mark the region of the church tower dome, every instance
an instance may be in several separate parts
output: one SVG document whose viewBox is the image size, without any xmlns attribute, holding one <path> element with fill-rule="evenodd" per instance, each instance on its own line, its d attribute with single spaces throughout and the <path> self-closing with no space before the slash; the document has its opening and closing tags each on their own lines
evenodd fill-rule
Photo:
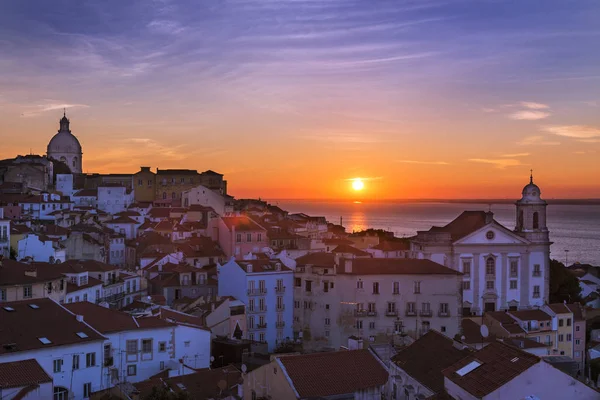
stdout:
<svg viewBox="0 0 600 400">
<path fill-rule="evenodd" d="M 523 189 L 521 199 L 516 202 L 516 208 L 517 214 L 515 232 L 533 242 L 541 242 L 545 243 L 549 242 L 549 238 L 548 229 L 546 225 L 546 214 L 547 202 L 541 198 L 541 190 L 533 181 L 533 175 L 531 170 L 530 181 Z"/>
<path fill-rule="evenodd" d="M 66 116 L 66 110 L 59 122 L 59 130 L 52 138 L 49 143 L 47 149 L 47 157 L 64 162 L 71 170 L 72 173 L 82 173 L 82 148 L 77 138 L 71 133 L 70 126 L 70 121 Z"/>
</svg>

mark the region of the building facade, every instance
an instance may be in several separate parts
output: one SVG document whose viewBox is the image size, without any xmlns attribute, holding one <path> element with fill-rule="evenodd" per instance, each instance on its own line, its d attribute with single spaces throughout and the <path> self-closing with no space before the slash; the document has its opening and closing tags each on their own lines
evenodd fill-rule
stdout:
<svg viewBox="0 0 600 400">
<path fill-rule="evenodd" d="M 58 132 L 50 141 L 47 148 L 47 154 L 48 158 L 54 159 L 65 163 L 70 169 L 73 174 L 79 174 L 83 172 L 82 153 L 82 148 L 77 138 L 72 133 L 70 129 L 70 122 L 65 113 L 60 121 L 60 127 Z"/>
</svg>

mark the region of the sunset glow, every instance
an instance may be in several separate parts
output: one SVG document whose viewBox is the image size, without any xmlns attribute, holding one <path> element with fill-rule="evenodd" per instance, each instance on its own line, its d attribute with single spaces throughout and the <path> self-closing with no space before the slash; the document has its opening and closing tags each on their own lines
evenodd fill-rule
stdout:
<svg viewBox="0 0 600 400">
<path fill-rule="evenodd" d="M 364 189 L 364 182 L 359 178 L 357 178 L 353 180 L 352 185 L 353 190 L 358 191 L 360 191 Z"/>
<path fill-rule="evenodd" d="M 20 154 L 45 154 L 48 141 L 56 133 L 64 106 L 85 154 L 84 173 L 135 173 L 142 164 L 157 168 L 211 169 L 224 174 L 235 197 L 290 198 L 353 198 L 360 189 L 348 187 L 347 177 L 365 177 L 364 198 L 514 198 L 533 168 L 547 198 L 600 198 L 600 95 L 600 53 L 594 50 L 598 42 L 597 21 L 589 16 L 600 15 L 600 2 L 544 1 L 544 8 L 531 2 L 516 2 L 508 19 L 505 2 L 451 2 L 382 0 L 377 2 L 289 1 L 252 0 L 224 2 L 167 1 L 97 2 L 89 0 L 67 3 L 39 1 L 0 4 L 0 122 L 0 160 Z"/>
</svg>

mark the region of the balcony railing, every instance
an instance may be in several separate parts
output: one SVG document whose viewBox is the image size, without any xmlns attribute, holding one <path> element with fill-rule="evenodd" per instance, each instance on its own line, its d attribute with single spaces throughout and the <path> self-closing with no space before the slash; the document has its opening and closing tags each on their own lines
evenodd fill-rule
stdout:
<svg viewBox="0 0 600 400">
<path fill-rule="evenodd" d="M 266 306 L 262 308 L 251 308 L 253 309 L 248 308 L 247 311 L 248 314 L 254 314 L 263 313 L 267 312 L 267 308 Z"/>
<path fill-rule="evenodd" d="M 391 294 L 396 295 L 400 295 L 400 291 L 395 291 Z"/>
<path fill-rule="evenodd" d="M 285 325 L 285 321 L 277 321 L 276 324 L 276 328 L 283 328 Z"/>
<path fill-rule="evenodd" d="M 405 313 L 407 317 L 408 316 L 416 316 L 417 314 L 416 310 L 413 310 L 407 309 Z"/>
<path fill-rule="evenodd" d="M 419 313 L 420 316 L 423 317 L 431 317 L 432 315 L 432 311 L 430 310 L 421 310 Z"/>
<path fill-rule="evenodd" d="M 260 329 L 266 329 L 267 327 L 267 323 L 259 324 L 261 323 L 257 324 L 257 328 Z"/>
<path fill-rule="evenodd" d="M 266 295 L 267 291 L 267 289 L 265 288 L 256 288 L 252 289 L 248 289 L 246 293 L 250 296 L 261 296 Z"/>
<path fill-rule="evenodd" d="M 372 317 L 377 316 L 377 311 L 368 311 L 367 314 L 367 316 Z"/>
<path fill-rule="evenodd" d="M 540 298 L 540 293 L 538 292 L 534 292 L 532 297 L 535 298 Z"/>
<path fill-rule="evenodd" d="M 438 316 L 441 317 L 450 317 L 450 312 L 448 310 L 444 311 L 440 310 L 439 312 L 438 310 Z"/>
<path fill-rule="evenodd" d="M 285 286 L 281 286 L 283 287 L 275 287 L 275 292 L 278 294 L 283 294 L 285 291 Z"/>
<path fill-rule="evenodd" d="M 535 277 L 537 277 L 541 276 L 541 271 L 536 271 L 534 270 L 532 275 Z"/>
<path fill-rule="evenodd" d="M 354 316 L 357 317 L 366 317 L 367 315 L 367 311 L 365 310 L 355 310 L 354 312 Z"/>
<path fill-rule="evenodd" d="M 387 310 L 385 314 L 386 316 L 390 317 L 394 317 L 398 316 L 398 311 L 396 310 L 392 310 L 394 311 Z"/>
<path fill-rule="evenodd" d="M 285 305 L 283 304 L 281 305 L 276 307 L 276 311 L 279 312 L 284 311 L 285 309 Z"/>
<path fill-rule="evenodd" d="M 545 340 L 544 345 L 552 347 L 550 346 L 553 346 L 553 341 L 546 341 Z"/>
</svg>

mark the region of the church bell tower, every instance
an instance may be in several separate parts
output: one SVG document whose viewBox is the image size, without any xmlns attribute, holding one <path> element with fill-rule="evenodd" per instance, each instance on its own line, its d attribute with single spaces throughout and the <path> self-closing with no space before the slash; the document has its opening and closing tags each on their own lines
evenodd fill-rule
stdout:
<svg viewBox="0 0 600 400">
<path fill-rule="evenodd" d="M 539 188 L 533 181 L 532 171 L 529 184 L 524 187 L 522 193 L 522 198 L 516 202 L 516 222 L 515 233 L 516 233 L 534 243 L 549 243 L 549 233 L 546 224 L 546 212 L 547 204 L 545 200 L 541 199 L 541 192 Z"/>
</svg>

